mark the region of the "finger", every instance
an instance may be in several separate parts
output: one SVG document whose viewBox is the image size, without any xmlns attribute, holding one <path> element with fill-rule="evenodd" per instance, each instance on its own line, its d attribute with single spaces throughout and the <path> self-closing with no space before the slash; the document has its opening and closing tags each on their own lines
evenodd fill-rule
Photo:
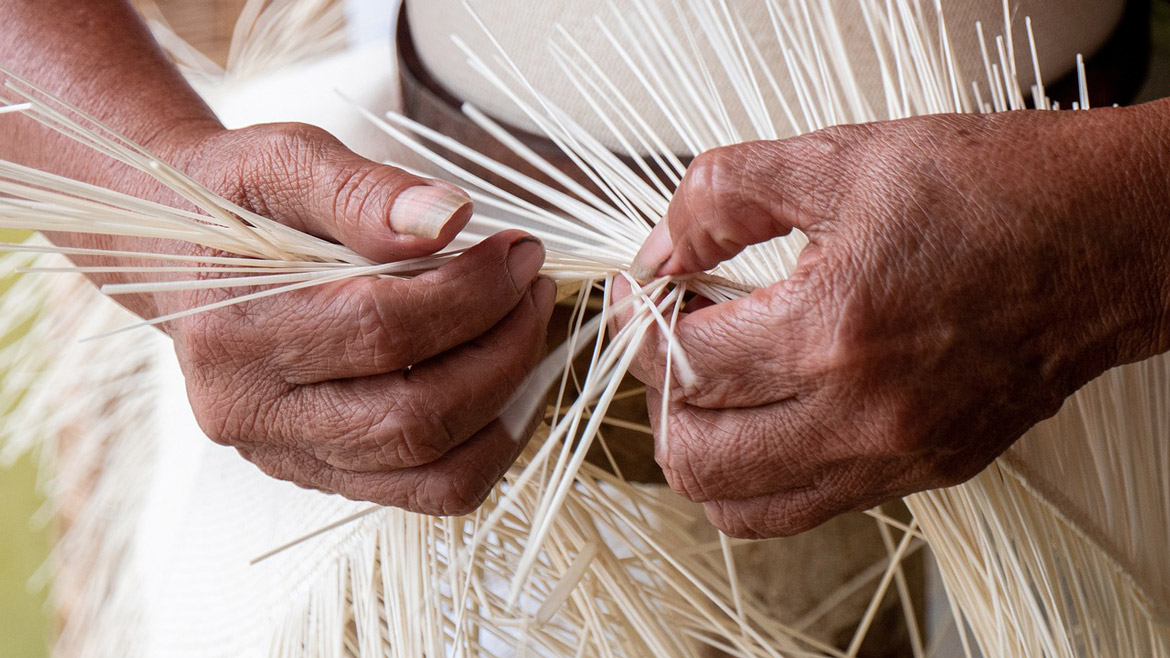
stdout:
<svg viewBox="0 0 1170 658">
<path fill-rule="evenodd" d="M 830 499 L 824 491 L 813 486 L 802 489 L 775 494 L 747 500 L 709 502 L 704 504 L 704 511 L 709 521 L 722 532 L 730 537 L 753 540 L 793 536 L 811 530 L 838 515 L 851 510 L 849 506 Z"/>
<path fill-rule="evenodd" d="M 362 255 L 382 263 L 432 254 L 446 246 L 470 220 L 473 205 L 468 195 L 449 183 L 415 176 L 398 168 L 373 162 L 355 154 L 330 134 L 315 127 L 299 124 L 280 124 L 251 128 L 246 136 L 257 142 L 240 166 L 241 185 L 248 205 L 261 214 L 283 221 L 299 229 L 346 245 Z"/>
<path fill-rule="evenodd" d="M 544 260 L 544 249 L 538 241 L 518 231 L 509 231 L 491 237 L 439 269 L 407 281 L 366 277 L 275 299 L 281 310 L 270 314 L 258 331 L 278 338 L 269 356 L 274 371 L 291 383 L 302 384 L 383 374 L 414 365 L 482 335 L 512 311 L 528 292 Z"/>
<path fill-rule="evenodd" d="M 523 449 L 525 443 L 515 441 L 497 421 L 487 426 L 468 442 L 432 463 L 412 468 L 386 472 L 352 472 L 332 466 L 303 451 L 277 446 L 265 446 L 239 450 L 242 454 L 270 476 L 292 482 L 303 487 L 341 495 L 352 500 L 359 500 L 433 516 L 459 516 L 469 514 L 480 506 Z"/>
<path fill-rule="evenodd" d="M 824 433 L 812 430 L 815 419 L 801 400 L 792 400 L 760 408 L 712 411 L 670 401 L 663 418 L 661 391 L 647 389 L 648 410 L 656 439 L 655 458 L 672 489 L 692 502 L 702 503 L 713 500 L 740 500 L 808 486 L 827 469 L 852 458 L 856 451 L 835 441 L 825 440 Z"/>
<path fill-rule="evenodd" d="M 683 313 L 693 313 L 715 305 L 715 302 L 706 297 L 700 296 L 695 296 L 694 298 L 687 302 L 683 309 Z"/>
<path fill-rule="evenodd" d="M 413 367 L 409 372 L 347 380 L 335 380 L 301 388 L 288 395 L 290 424 L 276 440 L 283 444 L 301 447 L 332 466 L 359 472 L 410 468 L 437 461 L 496 419 L 530 371 L 536 366 L 545 351 L 545 331 L 555 300 L 555 283 L 542 278 L 512 313 L 488 333 L 464 345 Z"/>
<path fill-rule="evenodd" d="M 794 228 L 805 230 L 831 216 L 841 182 L 835 158 L 825 157 L 836 138 L 828 132 L 781 141 L 755 142 L 719 148 L 702 154 L 693 161 L 673 197 L 665 217 L 654 229 L 635 259 L 630 273 L 640 282 L 660 277 L 705 271 L 734 256 L 748 246 L 787 234 Z"/>
<path fill-rule="evenodd" d="M 673 340 L 675 357 L 672 361 L 670 386 L 672 398 L 703 408 L 755 407 L 787 399 L 815 387 L 818 367 L 812 356 L 818 352 L 813 349 L 817 337 L 815 316 L 804 299 L 806 286 L 799 281 L 786 281 L 741 299 L 707 307 L 691 313 L 680 314 L 674 328 Z M 652 388 L 663 389 L 666 381 L 667 359 L 672 343 L 656 324 L 646 334 L 631 363 L 630 372 Z M 639 304 L 620 304 L 630 294 L 630 285 L 619 278 L 614 285 L 614 326 L 620 330 L 635 318 L 639 310 Z"/>
<path fill-rule="evenodd" d="M 736 538 L 757 539 L 791 536 L 808 531 L 841 514 L 871 509 L 887 502 L 898 499 L 917 489 L 908 488 L 902 477 L 903 462 L 892 460 L 863 460 L 839 464 L 823 471 L 815 483 L 808 486 L 747 499 L 710 501 L 704 504 L 707 519 L 724 533 Z"/>
</svg>

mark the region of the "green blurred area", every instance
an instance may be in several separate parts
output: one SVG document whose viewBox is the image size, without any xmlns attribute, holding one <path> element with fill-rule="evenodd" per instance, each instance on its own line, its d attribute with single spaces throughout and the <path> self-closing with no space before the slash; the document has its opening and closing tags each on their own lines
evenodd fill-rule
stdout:
<svg viewBox="0 0 1170 658">
<path fill-rule="evenodd" d="M 11 468 L 0 472 L 0 585 L 0 658 L 45 658 L 48 654 L 48 613 L 45 592 L 29 593 L 27 585 L 30 578 L 45 560 L 49 547 L 49 536 L 46 530 L 34 530 L 30 525 L 30 517 L 43 501 L 35 489 L 36 471 L 33 461 L 26 457 Z"/>
<path fill-rule="evenodd" d="M 48 654 L 48 612 L 45 592 L 29 592 L 28 584 L 33 574 L 45 561 L 49 548 L 49 534 L 47 530 L 33 528 L 30 524 L 31 517 L 44 501 L 36 489 L 36 467 L 32 457 L 26 457 L 10 468 L 0 470 L 0 658 L 45 658 Z M 0 229 L 0 242 L 20 242 L 28 233 Z M 0 279 L 0 295 L 8 288 L 9 281 Z M 6 337 L 9 342 L 15 337 Z"/>
</svg>

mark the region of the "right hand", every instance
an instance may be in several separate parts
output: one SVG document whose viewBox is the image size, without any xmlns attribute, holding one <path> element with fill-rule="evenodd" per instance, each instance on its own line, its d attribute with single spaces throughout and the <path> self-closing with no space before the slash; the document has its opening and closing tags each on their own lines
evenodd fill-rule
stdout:
<svg viewBox="0 0 1170 658">
<path fill-rule="evenodd" d="M 555 284 L 537 276 L 545 253 L 538 240 L 516 230 L 489 238 L 441 268 L 411 280 L 365 277 L 281 294 L 190 316 L 163 327 L 174 340 L 196 418 L 211 440 L 234 447 L 267 474 L 305 487 L 431 515 L 461 515 L 476 509 L 524 447 L 496 418 L 544 352 L 546 327 L 555 301 Z M 471 203 L 463 191 L 357 157 L 326 132 L 296 123 L 232 131 L 220 130 L 164 149 L 186 163 L 187 172 L 226 198 L 282 223 L 344 244 L 370 259 L 389 261 L 422 256 L 442 249 L 470 219 Z M 137 300 L 149 312 L 165 314 L 222 299 L 229 293 L 200 291 Z"/>
<path fill-rule="evenodd" d="M 863 510 L 910 493 L 956 485 L 978 474 L 1031 427 L 1056 413 L 1067 397 L 1107 369 L 1170 350 L 1170 235 L 1165 218 L 1170 212 L 1170 160 L 1165 155 L 1166 105 L 1084 112 L 1014 112 L 989 115 L 941 115 L 834 128 L 786 140 L 754 142 L 711 150 L 692 162 L 664 218 L 647 238 L 632 270 L 640 279 L 704 272 L 747 247 L 799 229 L 809 240 L 791 277 L 739 299 L 679 314 L 671 340 L 691 358 L 686 382 L 666 380 L 667 338 L 651 331 L 630 371 L 648 385 L 650 409 L 662 409 L 664 385 L 672 383 L 665 413 L 651 413 L 659 462 L 675 491 L 705 507 L 710 521 L 730 536 L 758 538 L 800 533 L 847 511 Z M 619 321 L 633 316 L 629 306 L 618 306 Z M 629 293 L 618 284 L 615 303 Z"/>
</svg>

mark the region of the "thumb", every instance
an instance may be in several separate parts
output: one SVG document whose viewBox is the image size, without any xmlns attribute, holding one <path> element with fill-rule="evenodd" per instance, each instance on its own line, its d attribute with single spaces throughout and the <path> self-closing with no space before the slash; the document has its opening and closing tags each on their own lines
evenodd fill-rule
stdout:
<svg viewBox="0 0 1170 658">
<path fill-rule="evenodd" d="M 799 140 L 749 143 L 715 149 L 702 154 L 691 163 L 662 220 L 651 232 L 633 262 L 631 276 L 643 283 L 658 277 L 689 274 L 708 270 L 738 254 L 748 246 L 789 234 L 793 228 L 807 229 L 825 215 L 823 203 L 809 204 L 810 200 L 824 199 L 826 195 L 815 192 L 824 185 L 825 173 L 816 171 L 815 156 L 811 158 Z"/>
<path fill-rule="evenodd" d="M 329 133 L 308 125 L 282 124 L 246 129 L 260 132 L 259 141 L 243 159 L 241 177 L 244 196 L 257 212 L 309 233 L 344 244 L 360 254 L 375 261 L 384 262 L 424 256 L 441 250 L 464 228 L 472 215 L 472 201 L 465 192 L 447 182 L 415 176 L 398 168 L 373 162 L 354 153 Z"/>
</svg>

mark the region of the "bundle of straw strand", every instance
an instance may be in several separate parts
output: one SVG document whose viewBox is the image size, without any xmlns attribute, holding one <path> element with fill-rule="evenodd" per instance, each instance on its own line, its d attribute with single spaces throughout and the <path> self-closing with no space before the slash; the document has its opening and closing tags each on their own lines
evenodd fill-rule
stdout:
<svg viewBox="0 0 1170 658">
<path fill-rule="evenodd" d="M 467 117 L 561 186 L 558 190 L 435 133 L 399 114 L 365 115 L 392 137 L 466 186 L 478 204 L 499 216 L 477 215 L 466 234 L 471 239 L 520 223 L 548 244 L 547 275 L 581 285 L 572 337 L 540 368 L 506 415 L 514 425 L 538 409 L 549 386 L 559 391 L 551 420 L 481 511 L 469 519 L 428 519 L 398 511 L 351 507 L 327 532 L 291 542 L 256 567 L 300 575 L 283 591 L 296 592 L 268 636 L 277 655 L 381 655 L 388 647 L 401 655 L 506 655 L 523 648 L 545 655 L 701 655 L 704 646 L 743 656 L 856 656 L 887 591 L 909 596 L 899 565 L 926 542 L 939 560 L 969 656 L 971 640 L 987 655 L 1102 656 L 1166 655 L 1169 644 L 1162 591 L 1149 591 L 1137 574 L 1163 576 L 1139 538 L 1170 528 L 1166 412 L 1164 359 L 1106 375 L 1033 434 L 1079 432 L 1091 457 L 1039 470 L 1035 436 L 978 478 L 958 488 L 910 497 L 910 525 L 873 512 L 890 557 L 875 570 L 876 591 L 847 649 L 835 648 L 775 619 L 738 584 L 731 540 L 690 548 L 685 519 L 663 501 L 584 462 L 642 336 L 655 327 L 669 335 L 685 294 L 692 290 L 718 302 L 785 278 L 803 245 L 799 235 L 756 246 L 701 278 L 634 285 L 634 320 L 606 341 L 612 283 L 621 277 L 685 171 L 680 159 L 568 32 L 549 51 L 625 151 L 632 168 L 535 88 L 498 43 L 496 54 L 474 52 L 460 41 L 471 67 L 515 103 L 571 159 L 597 191 L 590 191 L 525 147 L 485 114 L 465 105 Z M 607 38 L 692 153 L 739 141 L 775 137 L 784 123 L 801 133 L 837 124 L 955 111 L 1002 111 L 1025 108 L 1009 23 L 984 62 L 988 86 L 968 85 L 957 69 L 940 3 L 861 1 L 882 78 L 883 99 L 863 97 L 830 5 L 766 0 L 784 55 L 783 68 L 772 69 L 725 0 L 633 1 L 633 11 L 597 21 Z M 21 228 L 167 237 L 237 254 L 223 259 L 196 258 L 182 271 L 231 273 L 225 278 L 107 287 L 106 293 L 165 291 L 208 285 L 271 287 L 219 303 L 230 304 L 353 276 L 407 276 L 439 266 L 450 254 L 383 266 L 365 262 L 346 249 L 303 235 L 231 205 L 81 114 L 17 80 L 8 105 L 160 180 L 206 214 L 184 213 L 6 163 L 0 169 L 0 219 Z M 1100 480 L 1105 512 L 1053 494 L 1063 475 Z M 545 202 L 539 206 L 436 154 L 428 144 L 447 149 Z M 1155 509 L 1128 522 L 1131 540 L 1107 547 L 1112 509 Z M 332 542 L 326 565 L 306 575 L 304 561 L 324 541 Z M 1037 70 L 1031 97 L 1036 108 L 1053 109 Z M 686 378 L 686 353 L 672 347 L 669 366 Z M 160 261 L 158 274 L 176 273 L 171 255 L 133 254 Z M 565 366 L 587 349 L 590 366 L 582 376 Z M 596 289 L 606 304 L 589 320 L 585 302 Z M 735 95 L 719 95 L 711 81 L 716 74 L 730 79 Z M 25 250 L 69 252 L 41 243 Z M 917 629 L 909 600 L 906 624 Z M 52 270 L 88 271 L 54 264 Z M 913 652 L 927 654 L 920 638 Z M 779 80 L 791 81 L 791 98 Z"/>
</svg>

